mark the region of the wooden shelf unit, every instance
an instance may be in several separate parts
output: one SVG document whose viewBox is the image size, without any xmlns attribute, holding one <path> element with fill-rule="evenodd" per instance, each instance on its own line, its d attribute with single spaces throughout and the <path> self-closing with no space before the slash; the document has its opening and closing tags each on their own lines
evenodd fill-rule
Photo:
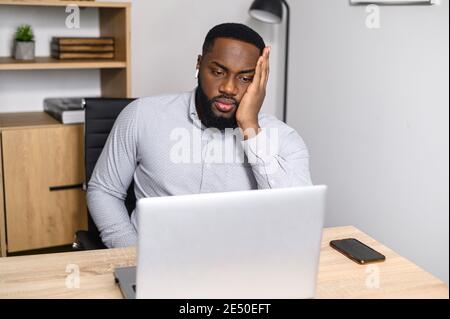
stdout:
<svg viewBox="0 0 450 319">
<path fill-rule="evenodd" d="M 33 61 L 17 61 L 10 57 L 0 57 L 0 71 L 34 70 L 95 69 L 99 69 L 101 76 L 101 95 L 107 97 L 131 97 L 131 67 L 130 63 L 131 9 L 131 4 L 126 2 L 108 2 L 86 1 L 63 1 L 49 0 L 45 1 L 33 0 L 0 0 L 0 7 L 5 6 L 28 6 L 51 7 L 64 7 L 68 5 L 77 5 L 81 8 L 98 8 L 99 14 L 100 36 L 105 37 L 115 37 L 115 59 L 87 60 L 60 60 L 49 57 L 38 57 Z"/>
<path fill-rule="evenodd" d="M 0 257 L 11 253 L 71 244 L 75 230 L 87 228 L 87 219 L 85 195 L 77 186 L 84 180 L 83 124 L 63 125 L 43 112 L 22 112 L 20 113 L 0 113 Z M 130 62 L 131 4 L 127 2 L 13 0 L 0 0 L 0 11 L 8 6 L 63 7 L 74 4 L 82 8 L 98 8 L 100 37 L 115 37 L 115 59 L 87 60 L 60 60 L 49 57 L 38 57 L 33 61 L 18 61 L 8 57 L 0 57 L 0 72 L 21 72 L 45 70 L 100 69 L 101 95 L 105 97 L 131 97 L 131 66 Z M 72 189 L 56 191 L 50 187 L 69 185 Z"/>
</svg>

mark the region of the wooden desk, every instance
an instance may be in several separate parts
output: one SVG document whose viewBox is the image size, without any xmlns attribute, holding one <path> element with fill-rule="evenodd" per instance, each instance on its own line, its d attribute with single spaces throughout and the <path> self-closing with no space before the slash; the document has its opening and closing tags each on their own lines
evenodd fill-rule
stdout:
<svg viewBox="0 0 450 319">
<path fill-rule="evenodd" d="M 323 235 L 316 298 L 449 298 L 449 293 L 447 286 L 439 280 L 412 263 L 376 241 L 352 226 L 325 229 Z M 135 264 L 136 248 L 77 252 L 42 255 L 0 258 L 0 298 L 122 298 L 121 293 L 114 281 L 113 269 L 118 266 L 129 266 Z M 384 254 L 386 258 L 385 262 L 377 264 L 362 266 L 355 263 L 329 247 L 329 240 L 347 237 L 355 237 Z M 80 276 L 79 288 L 66 288 L 66 281 L 67 277 L 73 269 L 71 265 L 78 265 Z M 379 272 L 379 289 L 375 276 Z"/>
</svg>

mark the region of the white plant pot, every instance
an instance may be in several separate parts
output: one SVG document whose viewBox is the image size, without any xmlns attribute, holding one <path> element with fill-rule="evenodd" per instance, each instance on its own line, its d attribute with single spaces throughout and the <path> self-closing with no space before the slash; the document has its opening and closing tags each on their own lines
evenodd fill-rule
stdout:
<svg viewBox="0 0 450 319">
<path fill-rule="evenodd" d="M 14 58 L 18 60 L 34 60 L 35 58 L 35 43 L 34 41 L 24 42 L 19 41 L 15 41 L 14 50 Z"/>
</svg>

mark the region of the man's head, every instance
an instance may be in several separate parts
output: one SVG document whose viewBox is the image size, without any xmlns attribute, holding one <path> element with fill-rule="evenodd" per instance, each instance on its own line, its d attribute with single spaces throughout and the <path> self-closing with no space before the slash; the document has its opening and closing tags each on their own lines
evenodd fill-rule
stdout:
<svg viewBox="0 0 450 319">
<path fill-rule="evenodd" d="M 243 96 L 252 81 L 258 59 L 262 54 L 265 47 L 265 43 L 259 34 L 243 24 L 225 23 L 216 26 L 209 31 L 204 41 L 202 55 L 198 55 L 197 68 L 199 70 L 198 83 L 196 94 L 196 105 L 200 118 L 205 126 L 221 129 L 229 127 L 233 128 L 237 127 L 236 118 L 236 111 Z"/>
</svg>

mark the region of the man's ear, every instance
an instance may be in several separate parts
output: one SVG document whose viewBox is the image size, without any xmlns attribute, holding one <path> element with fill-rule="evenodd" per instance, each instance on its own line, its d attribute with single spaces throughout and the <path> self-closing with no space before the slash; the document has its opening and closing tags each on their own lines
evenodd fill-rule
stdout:
<svg viewBox="0 0 450 319">
<path fill-rule="evenodd" d="M 202 60 L 202 55 L 198 55 L 196 67 L 198 69 L 200 69 L 200 65 Z"/>
</svg>

